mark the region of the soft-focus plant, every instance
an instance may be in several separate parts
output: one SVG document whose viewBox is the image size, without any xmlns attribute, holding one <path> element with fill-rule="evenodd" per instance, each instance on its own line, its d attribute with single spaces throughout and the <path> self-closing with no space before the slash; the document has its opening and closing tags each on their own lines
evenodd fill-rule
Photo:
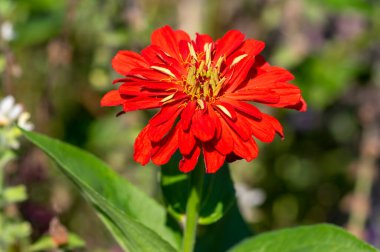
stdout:
<svg viewBox="0 0 380 252">
<path fill-rule="evenodd" d="M 84 246 L 84 242 L 76 235 L 65 230 L 65 228 L 55 218 L 51 223 L 51 232 L 34 243 L 30 243 L 30 236 L 32 232 L 32 227 L 27 221 L 23 221 L 17 212 L 16 204 L 24 201 L 28 199 L 26 187 L 22 184 L 13 186 L 9 186 L 5 185 L 6 165 L 12 160 L 17 158 L 17 154 L 16 150 L 20 148 L 20 137 L 22 134 L 22 130 L 27 131 L 32 130 L 34 126 L 29 120 L 30 114 L 24 110 L 20 104 L 16 104 L 13 96 L 7 96 L 0 100 L 0 251 L 8 252 L 17 251 L 45 251 L 60 248 L 76 248 Z M 62 230 L 58 233 L 56 230 Z"/>
<path fill-rule="evenodd" d="M 27 197 L 25 185 L 9 186 L 5 187 L 4 182 L 6 164 L 17 156 L 15 150 L 19 148 L 19 138 L 21 135 L 20 127 L 26 130 L 30 130 L 34 127 L 28 120 L 30 116 L 27 112 L 24 112 L 20 104 L 15 104 L 15 100 L 12 96 L 8 96 L 0 100 L 0 228 L 0 247 L 1 251 L 12 251 L 12 247 L 18 246 L 22 249 L 28 244 L 28 238 L 31 233 L 31 227 L 28 223 L 21 220 L 15 211 L 11 211 L 15 204 L 24 201 Z"/>
<path fill-rule="evenodd" d="M 192 41 L 188 34 L 180 30 L 174 31 L 168 25 L 153 32 L 151 45 L 142 50 L 140 54 L 130 51 L 120 51 L 113 60 L 113 68 L 124 76 L 113 82 L 122 83 L 117 90 L 109 91 L 100 102 L 105 106 L 122 106 L 122 114 L 129 111 L 159 108 L 158 112 L 141 132 L 135 142 L 134 160 L 144 165 L 151 161 L 162 166 L 160 180 L 165 206 L 160 205 L 131 184 L 94 156 L 78 148 L 36 133 L 23 131 L 25 136 L 57 162 L 62 171 L 71 179 L 88 201 L 92 203 L 98 215 L 125 251 L 317 251 L 378 251 L 340 228 L 326 224 L 286 229 L 251 237 L 251 233 L 240 214 L 236 203 L 234 187 L 229 172 L 228 163 L 240 159 L 251 161 L 257 157 L 258 149 L 255 139 L 268 143 L 273 141 L 276 134 L 283 136 L 282 125 L 273 117 L 260 111 L 254 104 L 260 103 L 271 107 L 288 108 L 305 111 L 306 105 L 299 88 L 289 83 L 294 77 L 288 70 L 269 65 L 260 54 L 264 47 L 264 42 L 245 38 L 244 34 L 235 30 L 227 32 L 222 38 L 215 41 L 208 35 L 197 34 L 196 39 Z"/>
</svg>

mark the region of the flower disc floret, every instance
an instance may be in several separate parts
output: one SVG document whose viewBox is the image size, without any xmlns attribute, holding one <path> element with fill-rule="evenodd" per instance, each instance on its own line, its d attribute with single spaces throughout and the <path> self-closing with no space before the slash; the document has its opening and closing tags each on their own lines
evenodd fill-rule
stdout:
<svg viewBox="0 0 380 252">
<path fill-rule="evenodd" d="M 190 61 L 187 74 L 186 79 L 183 84 L 185 93 L 190 96 L 190 101 L 199 100 L 210 102 L 214 102 L 218 95 L 221 89 L 226 78 L 221 76 L 221 66 L 225 58 L 221 57 L 220 56 L 215 65 L 211 60 L 211 43 L 204 44 L 204 53 L 196 55 L 193 45 L 189 43 Z M 198 104 L 203 104 L 202 102 L 198 102 Z"/>
</svg>

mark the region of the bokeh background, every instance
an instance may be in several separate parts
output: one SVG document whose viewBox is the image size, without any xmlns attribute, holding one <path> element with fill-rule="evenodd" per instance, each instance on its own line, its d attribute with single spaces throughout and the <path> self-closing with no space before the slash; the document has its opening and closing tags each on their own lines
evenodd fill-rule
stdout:
<svg viewBox="0 0 380 252">
<path fill-rule="evenodd" d="M 285 140 L 277 139 L 271 144 L 261 144 L 259 158 L 251 163 L 240 161 L 231 165 L 243 215 L 256 233 L 298 225 L 325 222 L 337 224 L 380 248 L 380 186 L 378 178 L 380 147 L 380 2 L 375 0 L 181 0 L 0 0 L 0 98 L 11 93 L 31 114 L 36 130 L 68 142 L 94 153 L 148 194 L 160 200 L 160 191 L 157 182 L 158 168 L 150 164 L 145 167 L 138 166 L 132 159 L 134 139 L 153 113 L 137 111 L 116 118 L 117 109 L 99 107 L 99 100 L 105 92 L 114 88 L 111 83 L 118 75 L 112 70 L 110 61 L 119 49 L 139 51 L 149 44 L 151 31 L 166 24 L 186 30 L 192 35 L 196 32 L 207 33 L 217 39 L 230 29 L 239 29 L 249 37 L 265 41 L 267 46 L 263 54 L 271 64 L 290 69 L 296 76 L 294 83 L 300 86 L 309 107 L 306 113 L 278 110 L 265 110 L 280 119 L 285 128 Z M 18 206 L 16 210 L 21 218 L 31 223 L 33 229 L 32 240 L 47 232 L 52 217 L 57 217 L 67 229 L 76 233 L 88 243 L 85 251 L 118 251 L 117 246 L 89 206 L 47 157 L 24 141 L 18 160 L 8 166 L 6 174 L 8 185 L 25 184 L 28 190 L 29 199 Z"/>
</svg>

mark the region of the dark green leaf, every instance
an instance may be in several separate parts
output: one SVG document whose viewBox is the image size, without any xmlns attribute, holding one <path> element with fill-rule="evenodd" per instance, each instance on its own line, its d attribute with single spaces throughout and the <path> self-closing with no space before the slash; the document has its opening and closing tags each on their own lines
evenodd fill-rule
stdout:
<svg viewBox="0 0 380 252">
<path fill-rule="evenodd" d="M 323 252 L 329 251 L 340 252 L 376 252 L 377 250 L 364 242 L 355 237 L 343 229 L 329 224 L 320 224 L 311 226 L 292 228 L 266 233 L 244 241 L 231 249 L 230 252 L 245 252 L 249 251 L 262 252 Z"/>
<path fill-rule="evenodd" d="M 234 245 L 238 243 L 244 239 L 251 236 L 252 234 L 247 225 L 244 221 L 235 202 L 235 203 L 222 218 L 217 222 L 213 224 L 205 226 L 199 226 L 198 232 L 198 236 L 196 244 L 196 252 L 206 252 L 213 251 L 217 252 L 222 251 L 226 251 Z"/>
<path fill-rule="evenodd" d="M 52 38 L 52 37 L 57 36 L 58 31 L 59 32 L 63 22 L 63 13 L 55 13 L 55 15 L 50 15 L 45 17 L 31 18 L 27 23 L 23 23 L 19 25 L 16 25 L 15 29 L 17 34 L 13 43 L 19 46 L 30 46 L 45 42 Z"/>
<path fill-rule="evenodd" d="M 101 218 L 112 233 L 115 234 L 117 240 L 125 249 L 127 248 L 131 251 L 174 251 L 178 244 L 178 234 L 174 233 L 167 225 L 167 215 L 165 209 L 117 174 L 105 164 L 94 156 L 73 146 L 64 143 L 33 132 L 23 132 L 28 139 L 40 148 L 57 162 L 62 170 L 75 184 L 80 189 L 83 194 L 95 207 Z"/>
<path fill-rule="evenodd" d="M 219 220 L 228 210 L 233 204 L 235 200 L 235 193 L 227 164 L 224 164 L 219 171 L 213 174 L 205 174 L 202 195 L 201 207 L 199 219 L 199 223 L 204 225 L 213 223 Z M 185 215 L 187 199 L 190 191 L 190 186 L 189 175 L 178 170 L 178 165 L 181 157 L 178 153 L 173 156 L 168 164 L 162 166 L 161 186 L 169 211 L 179 220 Z"/>
<path fill-rule="evenodd" d="M 355 11 L 361 13 L 367 14 L 367 15 L 371 13 L 371 8 L 373 8 L 375 4 L 368 2 L 370 1 L 356 0 L 352 0 L 348 1 L 344 0 L 317 0 L 319 1 L 313 0 L 319 5 L 321 5 L 330 10 L 338 12 L 349 11 Z"/>
</svg>

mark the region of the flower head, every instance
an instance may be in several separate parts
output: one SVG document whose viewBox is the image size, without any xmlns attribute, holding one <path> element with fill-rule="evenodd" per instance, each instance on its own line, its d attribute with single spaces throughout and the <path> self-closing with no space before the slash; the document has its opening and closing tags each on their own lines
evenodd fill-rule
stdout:
<svg viewBox="0 0 380 252">
<path fill-rule="evenodd" d="M 286 70 L 278 67 L 270 66 L 260 54 L 265 45 L 263 42 L 245 38 L 244 34 L 236 30 L 229 31 L 222 38 L 215 41 L 208 35 L 196 34 L 196 40 L 191 40 L 188 34 L 180 30 L 174 31 L 168 25 L 153 32 L 151 40 L 152 44 L 141 51 L 141 55 L 131 51 L 119 51 L 112 61 L 113 68 L 125 77 L 113 81 L 121 84 L 118 89 L 108 92 L 101 100 L 102 106 L 122 106 L 124 112 L 136 110 L 159 108 L 158 113 L 150 119 L 149 123 L 140 133 L 135 142 L 134 160 L 144 165 L 151 160 L 158 165 L 166 164 L 178 148 L 183 157 L 179 164 L 179 169 L 184 172 L 190 172 L 195 166 L 201 153 L 203 153 L 207 173 L 216 172 L 224 163 L 243 158 L 250 161 L 257 157 L 258 149 L 255 139 L 270 143 L 277 134 L 283 137 L 282 127 L 277 119 L 260 111 L 253 103 L 260 103 L 273 107 L 293 108 L 302 111 L 306 110 L 306 104 L 302 98 L 300 89 L 289 82 L 295 77 Z"/>
<path fill-rule="evenodd" d="M 9 95 L 0 100 L 0 150 L 6 148 L 10 148 L 17 149 L 19 146 L 18 138 L 21 134 L 20 130 L 15 125 L 26 130 L 33 130 L 33 123 L 29 122 L 30 114 L 27 112 L 23 111 L 23 107 L 19 104 L 16 104 L 14 97 Z"/>
</svg>

